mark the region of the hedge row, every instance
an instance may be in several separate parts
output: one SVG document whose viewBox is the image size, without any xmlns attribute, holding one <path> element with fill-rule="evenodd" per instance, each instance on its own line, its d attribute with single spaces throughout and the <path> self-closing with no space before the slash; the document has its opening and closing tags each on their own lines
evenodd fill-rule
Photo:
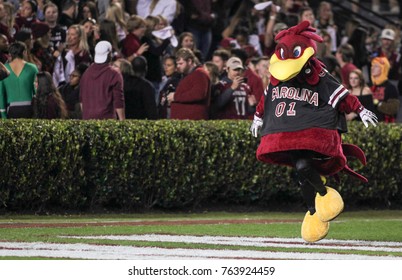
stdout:
<svg viewBox="0 0 402 280">
<path fill-rule="evenodd" d="M 0 209 L 8 211 L 55 211 L 60 209 L 86 211 L 105 209 L 119 209 L 125 211 L 155 208 L 173 209 L 218 204 L 276 207 L 303 206 L 300 191 L 294 179 L 294 173 L 290 168 L 262 164 L 255 159 L 255 152 L 259 141 L 251 136 L 248 130 L 250 121 L 174 121 L 170 120 L 148 121 L 135 120 L 121 122 L 113 121 L 8 120 L 0 122 L 0 151 L 1 155 L 0 192 Z M 354 162 L 349 165 L 369 179 L 368 185 L 342 175 L 340 184 L 330 180 L 340 191 L 347 205 L 381 207 L 402 207 L 402 164 L 401 160 L 402 140 L 402 126 L 380 124 L 377 128 L 364 129 L 364 125 L 352 123 L 348 134 L 344 136 L 345 142 L 357 144 L 366 152 L 368 163 L 366 167 Z"/>
</svg>

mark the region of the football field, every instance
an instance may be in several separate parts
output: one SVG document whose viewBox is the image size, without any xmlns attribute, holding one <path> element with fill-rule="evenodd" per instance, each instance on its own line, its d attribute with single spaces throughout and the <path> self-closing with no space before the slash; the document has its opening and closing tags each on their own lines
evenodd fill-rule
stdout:
<svg viewBox="0 0 402 280">
<path fill-rule="evenodd" d="M 79 259 L 106 260 L 130 260 L 225 259 L 278 260 L 402 260 L 402 211 L 369 211 L 367 212 L 346 212 L 331 223 L 328 237 L 314 244 L 304 242 L 300 237 L 300 229 L 303 213 L 223 213 L 185 214 L 154 214 L 82 216 L 8 216 L 0 219 L 0 259 Z"/>
</svg>

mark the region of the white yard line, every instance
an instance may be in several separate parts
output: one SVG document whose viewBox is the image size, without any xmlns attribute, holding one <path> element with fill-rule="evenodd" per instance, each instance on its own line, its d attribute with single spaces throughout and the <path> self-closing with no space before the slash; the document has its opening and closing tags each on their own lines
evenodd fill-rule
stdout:
<svg viewBox="0 0 402 280">
<path fill-rule="evenodd" d="M 119 260 L 148 260 L 152 259 L 157 260 L 192 259 L 293 259 L 312 260 L 316 259 L 327 260 L 394 260 L 402 258 L 387 256 L 374 256 L 347 254 L 339 254 L 280 252 L 268 252 L 245 250 L 227 250 L 195 249 L 170 249 L 150 247 L 117 246 L 103 245 L 77 244 L 52 244 L 36 242 L 32 243 L 8 242 L 0 242 L 0 256 L 36 257 L 57 258 L 90 259 Z"/>
<path fill-rule="evenodd" d="M 85 259 L 108 259 L 115 260 L 120 259 L 135 260 L 164 259 L 240 259 L 308 259 L 337 260 L 377 260 L 402 259 L 402 257 L 384 256 L 373 256 L 353 254 L 319 253 L 279 252 L 244 250 L 184 249 L 168 249 L 164 248 L 106 245 L 76 244 L 57 244 L 36 242 L 32 243 L 16 242 L 0 242 L 0 256 L 39 257 Z M 376 242 L 352 240 L 347 241 L 341 240 L 323 240 L 314 244 L 309 244 L 298 238 L 279 238 L 204 236 L 162 235 L 148 234 L 150 235 L 86 236 L 63 236 L 63 238 L 94 239 L 99 240 L 103 239 L 114 240 L 176 242 L 196 244 L 210 244 L 267 247 L 298 248 L 342 250 L 359 250 L 383 252 L 402 252 L 402 242 Z"/>
<path fill-rule="evenodd" d="M 307 243 L 299 238 L 276 238 L 244 237 L 207 236 L 167 235 L 148 234 L 144 235 L 118 235 L 96 236 L 62 236 L 62 238 L 90 239 L 103 240 L 114 240 L 141 241 L 164 242 L 177 242 L 193 244 L 204 244 L 221 245 L 244 246 L 269 247 L 315 249 L 348 250 L 394 252 L 402 252 L 402 242 L 378 242 L 374 241 L 344 240 L 324 240 L 311 244 Z"/>
</svg>

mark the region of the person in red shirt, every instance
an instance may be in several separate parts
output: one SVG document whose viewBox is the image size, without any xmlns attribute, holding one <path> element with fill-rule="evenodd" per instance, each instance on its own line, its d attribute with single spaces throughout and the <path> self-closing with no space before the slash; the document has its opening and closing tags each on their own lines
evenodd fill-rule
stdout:
<svg viewBox="0 0 402 280">
<path fill-rule="evenodd" d="M 209 118 L 209 110 L 211 94 L 211 82 L 208 74 L 202 65 L 198 65 L 198 61 L 192 50 L 185 48 L 183 48 L 177 51 L 176 56 L 177 70 L 185 76 L 179 83 L 175 92 L 170 93 L 167 97 L 168 102 L 171 104 L 171 119 L 205 120 Z"/>
<path fill-rule="evenodd" d="M 226 64 L 227 68 L 227 77 L 223 79 L 218 83 L 217 88 L 218 94 L 214 99 L 211 106 L 211 114 L 213 118 L 220 119 L 247 119 L 252 106 L 256 105 L 255 97 L 251 93 L 251 89 L 247 84 L 246 78 L 243 77 L 243 72 L 244 68 L 241 60 L 236 57 L 231 57 Z"/>
<path fill-rule="evenodd" d="M 119 72 L 110 65 L 112 46 L 108 41 L 100 41 L 95 48 L 95 54 L 94 63 L 86 70 L 81 79 L 80 84 L 80 100 L 82 112 L 82 119 L 86 120 L 91 119 L 114 119 L 125 120 L 125 104 L 123 88 L 123 79 L 121 73 Z"/>
<path fill-rule="evenodd" d="M 131 62 L 137 56 L 141 56 L 144 52 L 148 50 L 149 47 L 147 43 L 141 44 L 141 38 L 144 37 L 146 30 L 146 24 L 145 20 L 141 17 L 137 15 L 132 15 L 129 19 L 127 23 L 127 29 L 128 33 L 126 37 L 122 41 L 122 53 L 126 59 L 127 59 Z"/>
</svg>

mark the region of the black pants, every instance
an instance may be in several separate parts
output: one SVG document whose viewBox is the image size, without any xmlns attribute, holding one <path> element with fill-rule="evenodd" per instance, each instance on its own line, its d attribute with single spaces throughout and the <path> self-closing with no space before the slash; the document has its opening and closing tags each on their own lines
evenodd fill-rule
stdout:
<svg viewBox="0 0 402 280">
<path fill-rule="evenodd" d="M 21 106 L 12 106 L 8 107 L 7 116 L 8 119 L 27 118 L 32 118 L 33 116 L 33 112 L 32 105 L 25 105 Z"/>
<path fill-rule="evenodd" d="M 296 151 L 291 151 L 291 155 L 293 164 L 297 172 L 299 182 L 304 200 L 307 205 L 307 207 L 311 214 L 315 214 L 315 198 L 317 191 L 321 195 L 326 195 L 326 189 L 321 179 L 319 172 L 314 168 L 313 164 L 313 160 L 317 155 L 315 152 L 306 150 L 298 150 Z"/>
</svg>

